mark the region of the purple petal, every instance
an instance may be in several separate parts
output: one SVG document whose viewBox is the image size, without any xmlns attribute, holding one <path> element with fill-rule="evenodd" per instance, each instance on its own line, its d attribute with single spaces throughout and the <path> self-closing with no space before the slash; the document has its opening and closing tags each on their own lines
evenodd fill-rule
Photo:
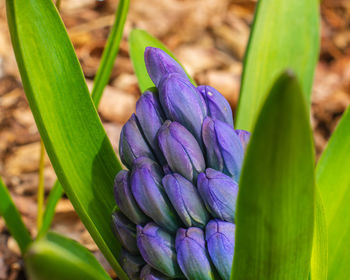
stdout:
<svg viewBox="0 0 350 280">
<path fill-rule="evenodd" d="M 230 222 L 234 222 L 236 209 L 236 203 L 238 192 L 238 185 L 233 179 L 222 173 L 213 169 L 209 168 L 204 172 L 206 173 L 201 173 L 198 177 L 197 185 L 199 193 L 204 201 L 205 205 L 208 210 L 214 217 Z"/>
<path fill-rule="evenodd" d="M 222 95 L 214 88 L 210 86 L 201 85 L 203 86 L 198 86 L 197 88 L 202 95 L 207 105 L 208 112 L 208 116 L 213 117 L 211 118 L 216 119 L 224 122 L 232 126 L 233 128 L 233 118 L 232 111 L 230 105 L 223 95 Z"/>
<path fill-rule="evenodd" d="M 200 145 L 202 147 L 201 130 L 202 124 L 207 114 L 207 110 L 206 105 L 199 91 L 186 79 L 177 74 L 170 74 L 162 78 L 159 87 L 159 97 L 165 113 L 169 120 L 176 121 L 180 123 L 188 129 L 194 136 Z"/>
<path fill-rule="evenodd" d="M 159 83 L 162 77 L 170 73 L 175 73 L 179 74 L 183 78 L 187 79 L 187 75 L 181 66 L 170 56 L 167 53 L 160 49 L 152 47 L 146 47 L 144 55 L 146 67 L 149 75 L 151 79 L 158 88 Z"/>
<path fill-rule="evenodd" d="M 179 123 L 175 122 L 166 121 L 158 132 L 158 137 L 160 148 L 172 171 L 180 174 L 191 181 L 195 180 L 198 174 L 203 171 L 205 167 L 205 163 L 203 155 L 197 141 L 189 131 Z"/>
<path fill-rule="evenodd" d="M 167 232 L 161 229 L 160 227 L 153 223 L 148 223 L 145 227 L 137 226 L 137 244 L 143 258 L 149 265 L 164 274 L 170 277 L 176 277 L 181 275 L 181 272 L 177 264 L 176 258 L 177 259 L 175 250 L 174 237 Z"/>
</svg>

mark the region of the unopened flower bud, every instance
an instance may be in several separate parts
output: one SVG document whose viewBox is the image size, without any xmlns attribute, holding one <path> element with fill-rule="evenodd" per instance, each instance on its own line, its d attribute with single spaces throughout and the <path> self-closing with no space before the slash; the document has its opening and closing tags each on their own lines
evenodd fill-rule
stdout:
<svg viewBox="0 0 350 280">
<path fill-rule="evenodd" d="M 206 231 L 205 233 L 209 255 L 221 277 L 224 280 L 229 280 L 231 275 L 232 265 L 234 252 L 235 232 L 235 224 L 215 219 L 210 221 L 206 227 Z"/>
<path fill-rule="evenodd" d="M 151 150 L 143 136 L 140 130 L 136 116 L 133 114 L 123 127 L 121 132 L 119 146 L 119 151 L 121 159 L 124 165 L 131 169 L 134 160 L 139 157 L 144 156 L 149 158 L 154 159 L 154 156 Z"/>
<path fill-rule="evenodd" d="M 143 258 L 148 264 L 157 270 L 166 275 L 170 277 L 175 278 L 181 276 L 182 274 L 176 260 L 175 241 L 173 236 L 167 232 L 161 229 L 160 227 L 153 223 L 148 223 L 145 227 L 137 226 L 137 244 Z"/>
<path fill-rule="evenodd" d="M 203 155 L 197 141 L 189 131 L 179 123 L 176 122 L 166 121 L 160 129 L 158 135 L 158 137 L 160 148 L 172 171 L 180 174 L 191 181 L 195 180 L 200 172 L 202 172 L 205 168 L 205 163 Z"/>
<path fill-rule="evenodd" d="M 209 167 L 222 172 L 233 178 L 238 182 L 241 170 L 244 153 L 242 145 L 238 136 L 234 131 L 233 127 L 219 120 L 215 120 L 209 117 L 204 120 L 202 132 L 203 136 L 203 141 L 206 148 L 206 154 L 208 167 Z"/>
<path fill-rule="evenodd" d="M 165 163 L 164 158 L 159 148 L 157 136 L 158 131 L 161 126 L 166 119 L 164 114 L 161 108 L 158 98 L 158 93 L 149 91 L 144 92 L 136 103 L 136 116 L 145 137 L 148 143 L 151 147 L 159 161 Z"/>
<path fill-rule="evenodd" d="M 114 212 L 112 215 L 113 223 L 115 232 L 123 247 L 123 248 L 127 249 L 130 253 L 135 255 L 139 254 L 139 251 L 137 247 L 136 240 L 136 225 L 134 224 L 130 221 L 120 212 Z"/>
<path fill-rule="evenodd" d="M 200 228 L 193 227 L 186 229 L 181 228 L 177 231 L 175 245 L 176 243 L 177 260 L 180 267 L 182 271 L 185 275 L 187 279 L 192 280 L 214 280 L 215 278 L 214 269 L 210 262 L 210 259 L 206 249 L 203 231 Z"/>
<path fill-rule="evenodd" d="M 130 179 L 130 172 L 125 170 L 121 170 L 117 175 L 115 179 L 114 187 L 114 191 L 116 203 L 123 214 L 135 224 L 142 224 L 148 221 L 149 219 L 142 211 L 137 204 L 134 198 L 131 190 Z"/>
<path fill-rule="evenodd" d="M 171 202 L 178 214 L 184 224 L 188 227 L 196 226 L 197 227 L 204 228 L 207 223 L 209 219 L 209 216 L 204 205 L 203 204 L 197 190 L 193 184 L 182 176 L 178 174 L 174 173 L 165 176 L 162 180 L 163 185 L 166 192 Z"/>
<path fill-rule="evenodd" d="M 154 84 L 158 87 L 159 83 L 163 76 L 172 73 L 176 73 L 183 77 L 187 79 L 187 75 L 183 69 L 174 59 L 161 49 L 152 47 L 146 47 L 144 55 L 146 68 L 149 75 Z"/>
<path fill-rule="evenodd" d="M 198 86 L 197 88 L 202 95 L 205 101 L 207 106 L 208 116 L 212 117 L 214 119 L 220 120 L 232 126 L 233 128 L 233 118 L 232 111 L 230 105 L 224 96 L 220 93 L 214 88 L 210 86 L 209 86 L 201 85 L 203 86 Z"/>
<path fill-rule="evenodd" d="M 203 173 L 199 174 L 197 184 L 200 195 L 205 204 L 208 210 L 213 216 L 222 220 L 230 222 L 234 222 L 235 217 L 237 194 L 238 196 L 238 185 L 233 179 L 222 173 L 213 169 L 209 168 Z"/>
<path fill-rule="evenodd" d="M 197 88 L 193 86 L 189 80 L 184 78 L 177 74 L 170 74 L 162 78 L 159 87 L 159 98 L 166 115 L 169 120 L 176 121 L 180 123 L 188 129 L 194 136 L 200 145 L 202 146 L 201 130 L 203 121 L 207 114 L 207 108 L 204 100 Z"/>
<path fill-rule="evenodd" d="M 131 176 L 131 186 L 132 192 L 138 204 L 145 214 L 150 217 L 159 225 L 171 232 L 175 232 L 181 223 L 167 196 L 161 183 L 162 177 L 162 171 L 159 165 L 155 162 L 145 157 L 142 157 L 135 160 Z"/>
</svg>

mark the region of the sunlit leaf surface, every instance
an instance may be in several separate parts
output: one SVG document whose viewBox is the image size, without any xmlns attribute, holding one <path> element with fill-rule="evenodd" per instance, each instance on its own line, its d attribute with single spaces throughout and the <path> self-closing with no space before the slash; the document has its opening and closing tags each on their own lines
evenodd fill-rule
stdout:
<svg viewBox="0 0 350 280">
<path fill-rule="evenodd" d="M 121 279 L 128 279 L 116 260 L 120 249 L 120 245 L 114 235 L 110 225 L 111 221 L 110 214 L 115 204 L 113 196 L 113 179 L 121 166 L 106 135 L 87 88 L 82 71 L 64 26 L 52 1 L 40 0 L 7 0 L 7 13 L 12 41 L 24 88 L 37 125 L 49 156 L 59 180 L 82 221 L 101 250 Z"/>
<path fill-rule="evenodd" d="M 307 279 L 310 271 L 310 263 L 313 237 L 314 217 L 314 156 L 309 117 L 301 90 L 296 78 L 292 74 L 286 73 L 279 78 L 270 93 L 260 113 L 249 144 L 240 181 L 237 206 L 235 250 L 232 280 L 278 280 Z"/>
</svg>

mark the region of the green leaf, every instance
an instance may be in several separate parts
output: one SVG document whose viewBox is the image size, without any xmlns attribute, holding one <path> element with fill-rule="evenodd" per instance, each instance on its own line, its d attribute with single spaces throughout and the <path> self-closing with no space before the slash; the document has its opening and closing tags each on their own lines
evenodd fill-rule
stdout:
<svg viewBox="0 0 350 280">
<path fill-rule="evenodd" d="M 25 92 L 46 149 L 59 180 L 78 214 L 94 240 L 117 273 L 120 279 L 128 279 L 116 260 L 120 250 L 120 245 L 115 237 L 110 225 L 111 221 L 110 214 L 115 204 L 113 196 L 113 180 L 115 175 L 122 168 L 107 137 L 88 91 L 81 68 L 61 19 L 52 1 L 42 0 L 7 0 L 7 13 L 11 37 Z"/>
<path fill-rule="evenodd" d="M 112 280 L 99 263 L 91 252 L 77 242 L 55 233 L 49 232 L 48 234 L 34 242 L 30 247 L 25 257 L 25 262 L 26 272 L 30 279 L 35 280 L 63 280 L 74 280 L 78 279 L 91 280 Z"/>
<path fill-rule="evenodd" d="M 144 54 L 145 48 L 149 46 L 159 48 L 163 50 L 173 58 L 184 68 L 171 52 L 169 49 L 168 49 L 158 40 L 145 31 L 138 29 L 132 29 L 129 39 L 130 51 L 130 55 L 138 81 L 141 92 L 143 92 L 150 88 L 155 86 L 148 74 L 146 68 L 144 58 Z M 196 85 L 193 79 L 189 75 L 185 69 L 184 69 L 187 74 L 188 78 L 191 80 L 192 84 Z"/>
<path fill-rule="evenodd" d="M 55 183 L 49 194 L 47 201 L 45 209 L 43 216 L 43 220 L 42 225 L 38 234 L 38 239 L 42 236 L 48 231 L 50 227 L 55 213 L 55 209 L 58 202 L 62 196 L 64 192 L 63 188 L 57 179 Z"/>
<path fill-rule="evenodd" d="M 115 17 L 115 21 L 113 26 L 110 32 L 106 46 L 103 52 L 101 62 L 98 69 L 94 82 L 92 93 L 92 99 L 96 107 L 99 105 L 104 89 L 106 86 L 110 77 L 113 68 L 114 62 L 119 50 L 119 47 L 129 6 L 129 0 L 121 0 L 118 5 Z M 61 185 L 58 180 L 55 183 L 53 188 L 50 193 L 45 210 L 43 219 L 43 223 L 39 233 L 41 235 L 47 232 L 51 225 L 55 212 L 56 205 L 63 194 L 63 189 Z M 56 4 L 57 7 L 57 1 Z"/>
<path fill-rule="evenodd" d="M 280 73 L 286 69 L 291 69 L 295 72 L 307 101 L 310 102 L 311 90 L 314 72 L 319 53 L 319 0 L 296 0 L 292 1 L 288 0 L 259 0 L 258 4 L 244 62 L 244 68 L 242 78 L 239 102 L 237 110 L 236 127 L 240 129 L 251 131 L 255 122 L 258 113 L 268 94 L 268 91 Z"/>
<path fill-rule="evenodd" d="M 311 264 L 311 279 L 320 280 L 327 280 L 328 266 L 328 248 L 327 231 L 327 227 L 324 207 L 320 193 L 317 188 L 316 197 L 315 218 L 315 222 L 313 242 L 313 246 Z"/>
<path fill-rule="evenodd" d="M 28 230 L 24 224 L 21 217 L 19 212 L 15 205 L 7 188 L 3 182 L 0 177 L 0 214 L 4 219 L 7 227 L 9 231 L 16 241 L 23 255 L 25 253 L 28 247 L 32 241 Z"/>
<path fill-rule="evenodd" d="M 314 217 L 314 159 L 313 144 L 309 122 L 309 117 L 302 92 L 296 78 L 291 74 L 285 73 L 277 81 L 271 91 L 259 115 L 248 147 L 240 180 L 240 185 L 237 203 L 235 253 L 232 279 L 257 280 L 270 280 L 307 279 L 310 271 L 310 263 L 313 237 Z"/>
<path fill-rule="evenodd" d="M 119 47 L 123 32 L 124 26 L 126 19 L 128 11 L 129 5 L 129 0 L 120 0 L 118 6 L 115 17 L 115 22 L 112 28 L 105 48 L 103 52 L 101 62 L 100 64 L 94 80 L 94 85 L 92 91 L 92 98 L 95 104 L 98 104 L 102 96 L 103 91 L 108 82 L 113 68 L 114 62 L 119 50 Z"/>
<path fill-rule="evenodd" d="M 337 127 L 331 138 L 318 163 L 316 173 L 316 181 L 319 188 L 324 203 L 327 223 L 328 227 L 328 252 L 329 258 L 328 263 L 329 267 L 328 272 L 328 279 L 333 280 L 349 279 L 350 269 L 349 265 L 350 261 L 350 252 L 348 249 L 350 246 L 350 209 L 349 205 L 350 197 L 350 174 L 349 170 L 350 162 L 350 108 L 348 108 Z"/>
</svg>

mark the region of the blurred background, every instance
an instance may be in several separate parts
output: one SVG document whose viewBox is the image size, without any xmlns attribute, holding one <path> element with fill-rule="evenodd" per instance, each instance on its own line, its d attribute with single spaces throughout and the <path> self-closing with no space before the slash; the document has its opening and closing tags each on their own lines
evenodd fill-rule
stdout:
<svg viewBox="0 0 350 280">
<path fill-rule="evenodd" d="M 134 110 L 136 101 L 140 94 L 129 56 L 127 38 L 131 29 L 136 27 L 144 29 L 165 43 L 173 52 L 199 84 L 208 84 L 218 89 L 229 101 L 234 110 L 237 104 L 242 68 L 242 61 L 257 0 L 132 0 L 118 57 L 116 61 L 109 85 L 106 89 L 99 108 L 100 115 L 110 139 L 116 151 L 122 125 L 130 116 Z M 32 234 L 36 234 L 36 196 L 40 149 L 40 137 L 23 91 L 10 40 L 6 19 L 5 0 L 0 0 L 0 174 L 9 187 L 16 204 Z M 312 99 L 312 122 L 315 144 L 318 157 L 343 112 L 350 103 L 350 0 L 324 0 L 321 5 L 322 23 L 321 54 L 315 77 Z M 76 51 L 89 85 L 92 84 L 109 31 L 114 19 L 114 14 L 118 1 L 114 0 L 97 1 L 93 0 L 62 0 L 61 13 Z M 64 198 L 59 202 L 52 229 L 80 242 L 93 252 L 108 270 L 108 265 L 80 221 L 68 200 Z M 0 280 L 25 279 L 17 245 L 4 226 L 4 222 L 0 217 Z M 56 178 L 49 161 L 46 156 L 45 181 L 46 193 L 50 190 Z"/>
</svg>

